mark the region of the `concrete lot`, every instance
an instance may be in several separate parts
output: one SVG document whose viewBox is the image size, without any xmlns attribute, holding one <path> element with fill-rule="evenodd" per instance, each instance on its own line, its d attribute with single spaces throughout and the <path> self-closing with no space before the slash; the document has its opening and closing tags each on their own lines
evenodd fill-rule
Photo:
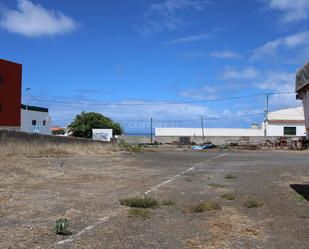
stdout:
<svg viewBox="0 0 309 249">
<path fill-rule="evenodd" d="M 47 157 L 23 156 L 3 156 L 0 165 L 0 248 L 92 248 L 117 249 L 159 248 L 174 249 L 219 248 L 292 248 L 303 249 L 308 248 L 309 220 L 309 203 L 291 188 L 289 184 L 309 184 L 309 154 L 301 152 L 249 152 L 209 151 L 201 152 L 168 151 L 164 152 L 147 152 L 132 154 L 115 152 L 96 156 L 51 156 Z M 162 205 L 151 210 L 151 217 L 147 219 L 127 217 L 128 208 L 119 205 L 119 199 L 131 196 L 142 196 L 146 193 L 160 201 L 170 199 L 175 201 L 175 205 L 166 206 Z M 187 212 L 192 205 L 206 200 L 217 200 L 222 206 L 221 210 L 198 213 Z M 66 237 L 54 234 L 52 230 L 56 219 L 64 217 L 69 219 L 72 235 Z M 262 203 L 263 207 L 247 209 L 243 204 L 249 197 Z M 222 193 L 231 193 L 237 198 L 231 201 L 221 198 Z M 224 178 L 229 174 L 237 177 L 233 179 Z"/>
</svg>

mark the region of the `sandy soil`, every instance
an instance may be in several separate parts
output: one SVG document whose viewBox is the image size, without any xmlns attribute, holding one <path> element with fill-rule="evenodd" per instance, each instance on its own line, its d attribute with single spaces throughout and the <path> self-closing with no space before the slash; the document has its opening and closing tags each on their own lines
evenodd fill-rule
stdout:
<svg viewBox="0 0 309 249">
<path fill-rule="evenodd" d="M 108 148 L 94 153 L 55 153 L 55 149 L 48 153 L 37 153 L 7 154 L 1 156 L 0 167 L 0 248 L 103 248 L 112 249 L 164 248 L 168 249 L 233 248 L 295 248 L 300 249 L 308 248 L 309 220 L 309 206 L 306 200 L 300 198 L 294 190 L 290 188 L 290 184 L 308 184 L 309 174 L 308 162 L 309 154 L 284 152 L 205 152 L 169 151 L 134 153 L 126 153 Z M 119 205 L 119 199 L 130 196 L 143 196 L 147 190 L 149 195 L 160 201 L 170 199 L 175 201 L 175 205 L 166 206 L 162 205 L 152 210 L 150 219 L 132 218 L 127 217 L 128 208 Z M 216 200 L 223 206 L 221 210 L 202 213 L 191 213 L 187 211 L 192 205 L 206 200 Z M 67 218 L 70 222 L 71 236 L 60 236 L 53 232 L 54 223 L 59 218 Z M 248 209 L 242 205 L 249 196 L 263 203 L 263 207 Z M 237 199 L 230 201 L 221 198 L 222 193 L 233 193 Z M 225 179 L 226 174 L 236 175 L 236 179 Z M 210 183 L 223 184 L 224 188 L 213 187 Z"/>
</svg>

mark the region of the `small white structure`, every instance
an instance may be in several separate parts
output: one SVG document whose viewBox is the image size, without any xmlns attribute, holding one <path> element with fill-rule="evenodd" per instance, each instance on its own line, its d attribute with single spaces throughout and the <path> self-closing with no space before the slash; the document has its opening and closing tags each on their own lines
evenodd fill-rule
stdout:
<svg viewBox="0 0 309 249">
<path fill-rule="evenodd" d="M 93 136 L 92 138 L 93 140 L 102 141 L 110 142 L 112 137 L 113 137 L 113 130 L 111 129 L 92 129 Z"/>
<path fill-rule="evenodd" d="M 34 106 L 30 106 L 22 105 L 21 112 L 21 125 L 20 130 L 25 132 L 34 133 L 45 134 L 50 135 L 51 133 L 51 117 L 49 116 L 49 112 L 47 108 L 38 107 Z"/>
<path fill-rule="evenodd" d="M 250 128 L 204 128 L 204 136 L 225 136 L 227 137 L 232 136 L 247 136 L 251 137 L 256 136 L 264 136 L 264 128 L 266 124 L 266 136 L 305 136 L 304 112 L 302 107 L 293 108 L 285 109 L 267 113 L 269 114 L 265 125 L 264 123 L 260 126 L 254 125 Z M 165 136 L 186 137 L 203 136 L 202 128 L 155 128 L 155 136 Z"/>
</svg>

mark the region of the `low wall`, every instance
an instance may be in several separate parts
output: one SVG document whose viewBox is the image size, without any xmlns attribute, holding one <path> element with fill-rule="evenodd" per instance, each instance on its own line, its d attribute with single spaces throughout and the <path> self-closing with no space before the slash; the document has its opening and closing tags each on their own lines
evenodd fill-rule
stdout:
<svg viewBox="0 0 309 249">
<path fill-rule="evenodd" d="M 55 143 L 105 143 L 98 141 L 94 141 L 90 139 L 86 139 L 73 137 L 58 136 L 52 135 L 47 135 L 31 133 L 22 132 L 16 131 L 4 130 L 0 130 L 0 143 L 14 142 L 18 141 L 19 142 L 31 142 L 44 143 L 48 142 Z"/>
<path fill-rule="evenodd" d="M 216 145 L 228 145 L 232 143 L 236 143 L 240 145 L 255 145 L 264 144 L 268 141 L 274 142 L 279 140 L 280 137 L 274 136 L 269 137 L 253 136 L 239 137 L 241 136 L 205 136 L 204 141 L 206 142 L 210 142 Z M 127 143 L 136 144 L 146 143 L 150 143 L 150 136 L 123 136 L 118 138 L 118 141 L 122 140 Z M 179 143 L 181 137 L 173 136 L 153 136 L 153 142 L 164 143 L 162 144 L 177 142 Z M 198 144 L 203 143 L 203 138 L 198 136 L 189 137 L 191 142 Z M 285 137 L 290 141 L 296 137 Z"/>
</svg>

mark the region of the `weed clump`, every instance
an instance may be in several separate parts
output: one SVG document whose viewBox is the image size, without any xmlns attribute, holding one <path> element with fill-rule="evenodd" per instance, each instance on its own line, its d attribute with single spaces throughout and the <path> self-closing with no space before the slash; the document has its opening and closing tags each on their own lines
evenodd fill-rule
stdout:
<svg viewBox="0 0 309 249">
<path fill-rule="evenodd" d="M 216 210 L 220 210 L 221 208 L 221 206 L 219 202 L 213 201 L 205 201 L 192 206 L 190 210 L 193 213 L 200 213 L 208 211 Z"/>
<path fill-rule="evenodd" d="M 121 199 L 119 200 L 120 204 L 126 206 L 136 208 L 153 208 L 159 205 L 157 200 L 151 197 L 128 197 L 130 198 Z"/>
<path fill-rule="evenodd" d="M 139 208 L 133 208 L 129 209 L 128 213 L 128 217 L 131 218 L 138 218 L 147 219 L 151 217 L 151 211 L 150 213 L 149 209 Z"/>
<path fill-rule="evenodd" d="M 223 188 L 227 187 L 223 184 L 211 183 L 207 185 L 214 188 Z"/>
<path fill-rule="evenodd" d="M 249 208 L 258 208 L 263 206 L 264 205 L 260 202 L 252 198 L 247 199 L 244 203 L 244 207 Z"/>
<path fill-rule="evenodd" d="M 69 224 L 69 223 L 67 219 L 65 219 L 61 218 L 63 219 L 58 219 L 56 222 L 56 224 L 54 228 L 55 233 L 58 235 L 69 235 L 72 233 L 68 230 Z"/>
<path fill-rule="evenodd" d="M 231 193 L 225 193 L 221 195 L 221 198 L 223 198 L 227 200 L 235 200 L 236 199 L 235 196 Z"/>
<path fill-rule="evenodd" d="M 177 204 L 174 202 L 176 201 L 174 201 L 170 199 L 167 199 L 162 201 L 162 205 L 169 206 Z"/>
<path fill-rule="evenodd" d="M 304 201 L 305 199 L 304 195 L 300 194 L 298 194 L 297 197 L 298 201 Z"/>
<path fill-rule="evenodd" d="M 226 179 L 236 179 L 237 177 L 236 176 L 231 174 L 228 174 L 223 177 Z"/>
<path fill-rule="evenodd" d="M 141 152 L 142 150 L 142 149 L 141 145 L 135 144 L 131 144 L 127 143 L 123 140 L 120 140 L 119 144 L 118 144 L 120 149 L 124 151 L 131 152 Z"/>
</svg>

